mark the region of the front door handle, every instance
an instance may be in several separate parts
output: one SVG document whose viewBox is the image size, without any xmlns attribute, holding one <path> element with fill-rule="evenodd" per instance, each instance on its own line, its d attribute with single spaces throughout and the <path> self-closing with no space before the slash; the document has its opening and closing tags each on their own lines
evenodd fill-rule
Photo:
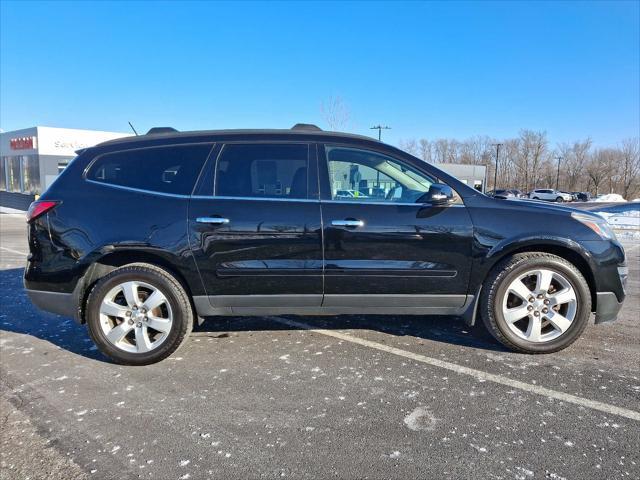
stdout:
<svg viewBox="0 0 640 480">
<path fill-rule="evenodd" d="M 197 217 L 196 222 L 200 223 L 217 225 L 221 225 L 229 223 L 230 221 L 229 219 L 221 217 Z"/>
<path fill-rule="evenodd" d="M 334 226 L 351 227 L 353 228 L 358 227 L 363 227 L 364 225 L 364 221 L 360 220 L 352 219 L 346 219 L 344 220 L 334 220 L 330 223 Z"/>
</svg>

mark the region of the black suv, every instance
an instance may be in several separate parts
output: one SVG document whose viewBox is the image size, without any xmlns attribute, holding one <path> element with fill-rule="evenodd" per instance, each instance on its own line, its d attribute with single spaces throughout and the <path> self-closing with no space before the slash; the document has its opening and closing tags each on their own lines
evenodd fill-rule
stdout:
<svg viewBox="0 0 640 480">
<path fill-rule="evenodd" d="M 510 349 L 532 353 L 553 352 L 568 346 L 583 332 L 593 311 L 597 322 L 613 320 L 622 305 L 626 272 L 624 251 L 603 219 L 587 212 L 517 200 L 507 202 L 489 198 L 438 169 L 398 149 L 363 136 L 326 132 L 309 125 L 298 125 L 290 130 L 252 130 L 185 132 L 154 128 L 147 135 L 113 140 L 81 151 L 41 198 L 31 206 L 28 216 L 30 253 L 23 280 L 31 300 L 42 309 L 68 316 L 87 324 L 91 336 L 101 351 L 120 364 L 146 364 L 159 361 L 178 349 L 196 321 L 218 315 L 324 314 L 455 315 L 472 325 L 479 315 L 493 335 Z"/>
</svg>

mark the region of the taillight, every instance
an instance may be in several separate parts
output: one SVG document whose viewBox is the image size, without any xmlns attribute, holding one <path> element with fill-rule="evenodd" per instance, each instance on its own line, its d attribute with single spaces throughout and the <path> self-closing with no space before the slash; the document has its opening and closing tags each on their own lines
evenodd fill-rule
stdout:
<svg viewBox="0 0 640 480">
<path fill-rule="evenodd" d="M 30 222 L 36 219 L 42 215 L 50 211 L 60 203 L 59 201 L 36 201 L 30 204 L 27 214 L 27 222 Z"/>
</svg>

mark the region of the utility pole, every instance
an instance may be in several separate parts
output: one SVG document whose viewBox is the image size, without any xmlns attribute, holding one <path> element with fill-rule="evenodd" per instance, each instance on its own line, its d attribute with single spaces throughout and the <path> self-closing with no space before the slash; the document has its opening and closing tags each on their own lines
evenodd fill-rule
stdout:
<svg viewBox="0 0 640 480">
<path fill-rule="evenodd" d="M 388 130 L 386 129 L 391 129 L 391 127 L 379 125 L 375 126 L 369 128 L 371 129 L 377 129 L 379 132 L 379 141 L 381 141 L 381 132 L 383 129 Z"/>
<path fill-rule="evenodd" d="M 560 163 L 563 158 L 562 156 L 558 156 L 556 157 L 557 161 L 557 169 L 556 186 L 556 190 L 558 190 L 559 186 L 559 181 L 560 167 Z"/>
<path fill-rule="evenodd" d="M 496 147 L 496 162 L 494 176 L 494 194 L 497 188 L 497 177 L 498 171 L 499 157 L 499 153 L 500 147 L 504 144 L 501 143 L 491 144 Z"/>
</svg>

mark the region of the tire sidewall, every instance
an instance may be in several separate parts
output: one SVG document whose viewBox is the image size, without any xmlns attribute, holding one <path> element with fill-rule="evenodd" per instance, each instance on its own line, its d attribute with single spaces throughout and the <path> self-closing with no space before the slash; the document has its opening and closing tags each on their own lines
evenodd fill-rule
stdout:
<svg viewBox="0 0 640 480">
<path fill-rule="evenodd" d="M 490 300 L 489 306 L 492 310 L 496 325 L 504 336 L 512 343 L 521 349 L 534 352 L 549 352 L 561 349 L 573 342 L 583 331 L 590 318 L 590 292 L 585 280 L 580 273 L 561 261 L 549 257 L 543 260 L 535 259 L 525 259 L 508 271 L 498 277 L 499 286 L 495 290 L 495 295 Z M 576 295 L 577 307 L 575 317 L 568 330 L 556 339 L 542 343 L 531 343 L 519 337 L 509 328 L 502 312 L 502 302 L 507 289 L 513 280 L 527 271 L 537 268 L 543 268 L 554 271 L 564 276 L 570 283 Z"/>
<path fill-rule="evenodd" d="M 88 301 L 85 318 L 90 335 L 100 350 L 106 355 L 117 362 L 132 365 L 144 365 L 156 362 L 168 356 L 176 347 L 176 343 L 180 341 L 182 332 L 186 327 L 185 312 L 181 302 L 175 291 L 175 286 L 162 276 L 142 269 L 131 270 L 126 268 L 122 270 L 117 270 L 108 275 L 98 282 Z M 173 316 L 172 327 L 167 337 L 160 346 L 146 353 L 133 353 L 122 350 L 113 345 L 106 337 L 100 324 L 100 306 L 106 294 L 117 285 L 128 281 L 139 281 L 147 283 L 161 290 L 169 302 Z"/>
</svg>

